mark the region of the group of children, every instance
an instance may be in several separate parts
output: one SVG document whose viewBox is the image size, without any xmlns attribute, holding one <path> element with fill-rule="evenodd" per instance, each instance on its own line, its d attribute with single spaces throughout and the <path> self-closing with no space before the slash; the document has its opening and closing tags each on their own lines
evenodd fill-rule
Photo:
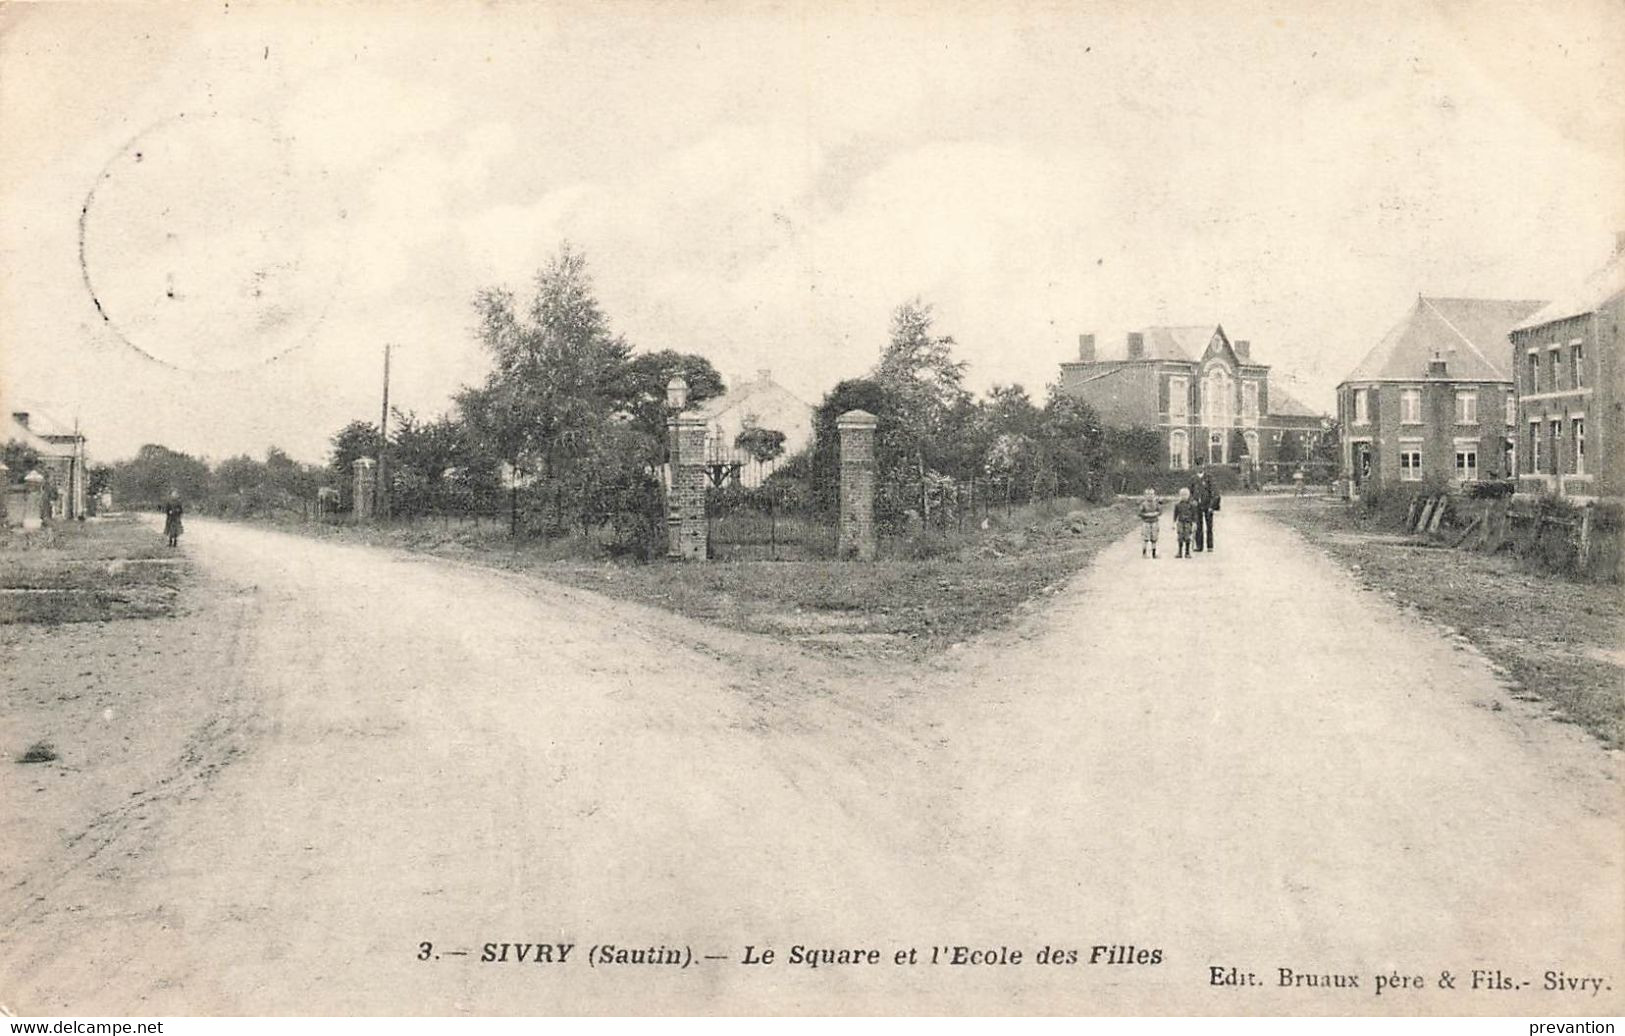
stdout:
<svg viewBox="0 0 1625 1036">
<path fill-rule="evenodd" d="M 1191 557 L 1192 537 L 1199 518 L 1198 503 L 1192 499 L 1190 488 L 1181 487 L 1174 507 L 1173 516 L 1177 534 L 1177 548 L 1176 557 L 1183 558 Z M 1164 506 L 1152 488 L 1146 488 L 1139 506 L 1139 516 L 1142 522 L 1142 557 L 1157 558 L 1158 533 Z"/>
</svg>

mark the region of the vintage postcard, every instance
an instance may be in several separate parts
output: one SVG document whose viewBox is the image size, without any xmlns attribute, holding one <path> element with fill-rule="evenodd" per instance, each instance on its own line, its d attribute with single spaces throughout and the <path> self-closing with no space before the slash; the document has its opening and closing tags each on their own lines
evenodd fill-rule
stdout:
<svg viewBox="0 0 1625 1036">
<path fill-rule="evenodd" d="M 5 3 L 0 16 L 0 1010 L 18 1016 L 513 1015 L 1521 1015 L 1588 1025 L 1625 1003 L 1622 300 L 1625 296 L 1625 12 L 1617 3 L 925 2 L 562 3 Z"/>
</svg>

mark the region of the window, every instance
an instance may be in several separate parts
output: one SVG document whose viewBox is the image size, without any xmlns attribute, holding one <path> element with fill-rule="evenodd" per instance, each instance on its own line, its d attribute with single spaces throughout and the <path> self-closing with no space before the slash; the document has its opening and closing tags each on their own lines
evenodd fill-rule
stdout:
<svg viewBox="0 0 1625 1036">
<path fill-rule="evenodd" d="M 1465 390 L 1456 392 L 1456 424 L 1478 424 L 1477 412 L 1478 394 L 1476 390 Z"/>
<path fill-rule="evenodd" d="M 1214 431 L 1210 434 L 1208 463 L 1213 464 L 1225 464 L 1229 462 L 1226 453 L 1227 442 L 1226 433 L 1219 431 Z"/>
<path fill-rule="evenodd" d="M 1572 429 L 1574 445 L 1574 474 L 1585 475 L 1585 423 L 1583 418 L 1577 417 L 1572 419 Z"/>
<path fill-rule="evenodd" d="M 1561 419 L 1554 419 L 1549 422 L 1551 474 L 1562 474 L 1564 462 L 1562 443 L 1562 436 L 1563 423 Z"/>
<path fill-rule="evenodd" d="M 1187 433 L 1183 430 L 1176 430 L 1170 432 L 1169 445 L 1169 467 L 1175 470 L 1183 470 L 1189 467 L 1189 442 Z"/>
<path fill-rule="evenodd" d="M 1539 391 L 1539 384 L 1540 362 L 1538 351 L 1531 350 L 1528 355 L 1526 392 L 1535 393 Z"/>
<path fill-rule="evenodd" d="M 1256 467 L 1261 463 L 1260 444 L 1258 433 L 1250 430 L 1243 433 L 1246 448 L 1251 464 Z"/>
<path fill-rule="evenodd" d="M 1584 387 L 1583 365 L 1584 361 L 1584 346 L 1582 341 L 1574 341 L 1572 345 L 1572 375 L 1573 387 L 1577 389 Z"/>
<path fill-rule="evenodd" d="M 1259 386 L 1257 382 L 1249 380 L 1243 383 L 1243 412 L 1245 417 L 1256 421 L 1259 415 Z"/>
<path fill-rule="evenodd" d="M 1168 381 L 1169 417 L 1172 423 L 1185 423 L 1188 419 L 1189 389 L 1187 379 L 1183 377 L 1170 377 Z"/>
<path fill-rule="evenodd" d="M 1477 443 L 1473 441 L 1464 441 L 1460 440 L 1456 442 L 1455 457 L 1456 478 L 1463 480 L 1476 480 L 1478 476 L 1478 462 Z"/>
<path fill-rule="evenodd" d="M 1406 424 L 1421 424 L 1421 390 L 1414 388 L 1402 389 L 1400 396 L 1401 408 L 1401 423 Z"/>
<path fill-rule="evenodd" d="M 1202 389 L 1203 395 L 1202 404 L 1204 423 L 1210 426 L 1228 426 L 1232 423 L 1233 409 L 1233 388 L 1228 373 L 1221 368 L 1214 368 L 1204 377 Z"/>
<path fill-rule="evenodd" d="M 1419 444 L 1408 443 L 1401 443 L 1399 452 L 1400 470 L 1400 476 L 1403 481 L 1420 481 L 1422 477 L 1422 457 Z"/>
<path fill-rule="evenodd" d="M 1565 387 L 1562 372 L 1562 353 L 1559 347 L 1553 346 L 1549 352 L 1550 376 L 1550 390 L 1559 391 Z"/>
<path fill-rule="evenodd" d="M 1515 428 L 1517 421 L 1517 414 L 1516 397 L 1515 393 L 1508 392 L 1505 401 L 1505 410 L 1504 423 L 1509 430 Z"/>
<path fill-rule="evenodd" d="M 1539 423 L 1532 420 L 1529 424 L 1529 439 L 1528 452 L 1530 460 L 1530 474 L 1542 474 L 1542 455 L 1539 428 Z"/>
<path fill-rule="evenodd" d="M 1353 390 L 1353 423 L 1357 425 L 1369 424 L 1369 397 L 1367 389 L 1358 388 Z"/>
</svg>

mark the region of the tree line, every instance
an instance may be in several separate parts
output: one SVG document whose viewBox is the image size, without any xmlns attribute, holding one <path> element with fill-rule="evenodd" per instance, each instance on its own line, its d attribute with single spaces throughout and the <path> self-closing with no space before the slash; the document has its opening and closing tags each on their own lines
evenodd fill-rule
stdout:
<svg viewBox="0 0 1625 1036">
<path fill-rule="evenodd" d="M 106 476 L 120 507 L 155 506 L 174 489 L 205 513 L 248 516 L 352 509 L 354 460 L 384 454 L 384 503 L 393 518 L 452 513 L 504 517 L 519 536 L 555 536 L 607 528 L 626 549 L 646 552 L 661 535 L 661 471 L 666 460 L 667 382 L 677 374 L 687 380 L 689 409 L 724 394 L 724 380 L 705 357 L 671 350 L 639 351 L 612 329 L 594 291 L 585 256 L 567 243 L 539 270 L 524 297 L 500 286 L 481 290 L 473 301 L 476 335 L 491 365 L 484 381 L 458 390 L 447 413 L 431 417 L 393 410 L 386 444 L 376 423 L 354 420 L 333 434 L 326 464 L 303 464 L 273 446 L 262 459 L 239 455 L 214 464 L 159 445 L 144 446 L 133 459 L 113 465 Z M 1152 428 L 1104 428 L 1090 407 L 1050 386 L 1039 400 L 1019 384 L 999 385 L 979 398 L 965 387 L 966 363 L 955 355 L 954 337 L 938 333 L 933 306 L 918 297 L 897 307 L 872 370 L 834 385 L 816 408 L 811 447 L 785 459 L 760 490 L 811 513 L 833 513 L 838 476 L 837 416 L 851 409 L 866 409 L 878 418 L 876 461 L 884 508 L 914 511 L 927 520 L 944 487 L 976 479 L 1015 500 L 1102 492 L 1101 474 L 1115 465 L 1158 466 L 1160 441 Z M 732 446 L 761 460 L 775 459 L 783 448 L 785 429 L 747 429 Z"/>
</svg>

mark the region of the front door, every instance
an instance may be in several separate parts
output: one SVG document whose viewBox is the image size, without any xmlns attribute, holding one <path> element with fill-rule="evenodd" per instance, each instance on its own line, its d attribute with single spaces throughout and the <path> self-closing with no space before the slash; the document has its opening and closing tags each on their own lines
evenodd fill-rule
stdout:
<svg viewBox="0 0 1625 1036">
<path fill-rule="evenodd" d="M 1370 478 L 1372 466 L 1372 452 L 1370 443 L 1355 443 L 1354 448 L 1354 478 L 1357 484 L 1363 484 Z"/>
</svg>

